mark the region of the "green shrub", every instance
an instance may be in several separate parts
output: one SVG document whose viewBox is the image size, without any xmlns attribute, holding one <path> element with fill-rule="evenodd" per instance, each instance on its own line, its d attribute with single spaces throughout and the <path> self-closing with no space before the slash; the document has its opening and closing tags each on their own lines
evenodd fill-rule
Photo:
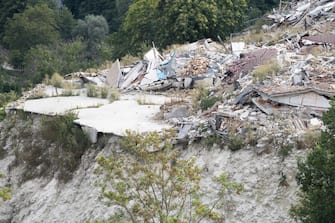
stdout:
<svg viewBox="0 0 335 223">
<path fill-rule="evenodd" d="M 6 116 L 6 114 L 5 110 L 1 109 L 0 110 L 0 122 L 4 120 Z"/>
<path fill-rule="evenodd" d="M 0 93 L 0 108 L 4 107 L 6 106 L 8 102 L 14 101 L 19 98 L 18 97 L 17 93 L 13 91 L 11 91 L 7 93 Z"/>
<path fill-rule="evenodd" d="M 69 113 L 63 116 L 47 117 L 42 121 L 41 134 L 42 138 L 50 142 L 55 144 L 56 146 L 52 153 L 52 164 L 59 172 L 58 179 L 65 181 L 69 180 L 76 169 L 80 162 L 81 157 L 89 146 L 90 144 L 88 138 L 79 126 L 74 123 L 74 120 L 78 117 L 73 113 Z"/>
<path fill-rule="evenodd" d="M 92 84 L 88 84 L 87 87 L 87 97 L 98 97 L 99 95 L 98 90 L 96 86 Z"/>
<path fill-rule="evenodd" d="M 63 96 L 77 96 L 80 94 L 78 93 L 77 93 L 70 89 L 64 89 L 60 95 Z"/>
<path fill-rule="evenodd" d="M 109 101 L 112 102 L 120 99 L 120 93 L 118 89 L 113 89 L 115 88 L 111 89 L 109 97 Z"/>
<path fill-rule="evenodd" d="M 38 99 L 47 97 L 47 94 L 43 93 L 45 92 L 40 91 L 39 92 L 35 92 L 27 97 L 29 98 L 27 99 Z"/>
<path fill-rule="evenodd" d="M 210 147 L 214 145 L 214 144 L 218 144 L 222 143 L 222 139 L 220 135 L 216 134 L 211 134 L 213 135 L 210 135 L 203 140 L 205 144 L 206 145 Z"/>
<path fill-rule="evenodd" d="M 100 90 L 100 97 L 103 98 L 107 98 L 108 96 L 109 91 L 109 87 L 105 86 L 103 87 L 101 87 Z"/>
<path fill-rule="evenodd" d="M 205 111 L 206 110 L 210 108 L 217 102 L 221 100 L 221 99 L 222 98 L 218 97 L 212 96 L 214 97 L 207 97 L 202 99 L 200 103 L 200 106 L 201 110 Z"/>
<path fill-rule="evenodd" d="M 245 145 L 244 139 L 239 135 L 237 134 L 230 134 L 228 137 L 228 148 L 233 151 L 236 151 L 242 149 Z"/>
<path fill-rule="evenodd" d="M 64 78 L 58 73 L 54 73 L 51 77 L 49 81 L 49 85 L 50 84 L 56 88 L 62 88 L 63 86 Z"/>
<path fill-rule="evenodd" d="M 281 158 L 283 162 L 284 161 L 286 157 L 290 154 L 293 148 L 293 145 L 287 144 L 288 145 L 283 145 L 279 148 L 278 153 L 278 154 Z"/>
</svg>

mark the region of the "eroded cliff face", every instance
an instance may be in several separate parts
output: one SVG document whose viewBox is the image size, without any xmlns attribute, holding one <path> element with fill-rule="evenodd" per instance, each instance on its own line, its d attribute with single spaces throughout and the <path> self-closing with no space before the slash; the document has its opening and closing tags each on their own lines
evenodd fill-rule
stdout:
<svg viewBox="0 0 335 223">
<path fill-rule="evenodd" d="M 3 203 L 0 209 L 0 222 L 80 222 L 98 219 L 106 219 L 113 213 L 113 209 L 105 206 L 98 200 L 100 189 L 95 184 L 99 176 L 93 173 L 97 165 L 96 158 L 101 155 L 105 156 L 123 152 L 118 145 L 119 137 L 104 137 L 98 144 L 89 147 L 81 157 L 78 167 L 74 172 L 71 179 L 66 181 L 60 180 L 58 169 L 51 170 L 52 165 L 44 171 L 40 160 L 35 160 L 40 166 L 28 170 L 26 159 L 21 157 L 30 155 L 29 159 L 49 159 L 56 145 L 49 144 L 38 135 L 41 117 L 28 115 L 24 118 L 12 116 L 0 123 L 0 145 L 3 149 L 0 164 L 0 170 L 7 176 L 1 183 L 10 185 L 13 191 L 12 198 L 9 202 Z M 244 184 L 244 190 L 241 194 L 228 196 L 224 210 L 227 222 L 292 222 L 288 215 L 288 210 L 296 198 L 297 185 L 295 180 L 296 170 L 296 158 L 305 156 L 307 151 L 294 149 L 286 156 L 278 156 L 278 148 L 270 147 L 260 155 L 255 148 L 245 148 L 234 152 L 222 146 L 214 146 L 210 148 L 202 144 L 193 144 L 185 148 L 179 147 L 175 149 L 182 149 L 182 156 L 186 158 L 195 157 L 199 166 L 203 168 L 204 172 L 202 187 L 211 189 L 211 177 L 225 171 L 231 180 Z M 31 144 L 31 149 L 37 148 L 43 150 L 30 154 L 24 154 L 27 144 Z"/>
</svg>

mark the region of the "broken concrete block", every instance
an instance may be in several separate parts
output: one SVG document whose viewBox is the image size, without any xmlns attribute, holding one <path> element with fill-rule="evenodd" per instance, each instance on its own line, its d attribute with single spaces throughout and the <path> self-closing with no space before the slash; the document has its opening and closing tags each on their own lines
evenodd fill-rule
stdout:
<svg viewBox="0 0 335 223">
<path fill-rule="evenodd" d="M 311 120 L 310 118 L 310 125 L 314 128 L 318 128 L 322 126 L 322 121 L 320 119 L 316 118 L 312 118 Z"/>
<path fill-rule="evenodd" d="M 192 80 L 194 81 L 194 86 L 195 88 L 199 87 L 208 88 L 213 87 L 214 83 L 214 78 L 212 77 L 205 77 L 207 78 L 200 79 L 196 79 Z"/>
<path fill-rule="evenodd" d="M 96 129 L 88 126 L 81 126 L 81 127 L 83 131 L 87 136 L 91 143 L 96 143 L 97 141 L 97 139 L 98 133 Z"/>
<path fill-rule="evenodd" d="M 143 68 L 145 68 L 145 66 L 144 62 L 139 62 L 137 65 L 132 68 L 126 76 L 123 81 L 120 85 L 121 88 L 124 89 L 128 88 L 142 73 L 143 75 Z"/>
<path fill-rule="evenodd" d="M 240 55 L 243 51 L 245 47 L 245 42 L 231 42 L 232 52 L 234 55 L 239 56 L 240 56 Z"/>
<path fill-rule="evenodd" d="M 184 80 L 184 88 L 187 89 L 191 88 L 192 86 L 193 79 L 189 77 L 186 77 Z"/>
<path fill-rule="evenodd" d="M 177 137 L 178 140 L 182 140 L 187 138 L 188 134 L 191 129 L 193 125 L 191 124 L 186 124 L 182 126 L 179 130 Z"/>
<path fill-rule="evenodd" d="M 184 107 L 179 107 L 173 108 L 173 110 L 171 112 L 167 113 L 164 114 L 164 119 L 181 118 L 183 118 L 189 116 L 189 112 L 187 107 L 183 106 Z"/>
<path fill-rule="evenodd" d="M 119 87 L 119 83 L 121 76 L 121 74 L 120 63 L 118 59 L 112 64 L 112 66 L 110 70 L 107 74 L 107 77 L 106 81 L 109 86 L 113 88 L 117 88 Z"/>
</svg>

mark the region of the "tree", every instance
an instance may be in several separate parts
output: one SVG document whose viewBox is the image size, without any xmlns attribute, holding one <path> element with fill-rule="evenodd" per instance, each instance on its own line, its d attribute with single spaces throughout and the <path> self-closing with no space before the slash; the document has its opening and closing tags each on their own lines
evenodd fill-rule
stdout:
<svg viewBox="0 0 335 223">
<path fill-rule="evenodd" d="M 2 37 L 4 30 L 5 25 L 8 20 L 12 18 L 14 14 L 18 13 L 22 13 L 26 8 L 28 5 L 33 6 L 40 3 L 47 3 L 51 4 L 52 0 L 4 0 L 0 0 L 0 33 L 1 37 Z"/>
<path fill-rule="evenodd" d="M 56 12 L 56 21 L 58 29 L 59 32 L 63 40 L 70 40 L 72 37 L 72 33 L 76 22 L 72 14 L 68 8 L 64 7 L 60 8 L 62 9 L 57 9 Z"/>
<path fill-rule="evenodd" d="M 74 32 L 75 36 L 83 39 L 87 46 L 87 51 L 89 52 L 88 57 L 88 59 L 91 59 L 97 56 L 97 54 L 99 46 L 101 46 L 102 42 L 107 35 L 109 31 L 108 26 L 108 24 L 106 20 L 103 16 L 87 15 L 84 20 L 79 20 L 74 30 Z"/>
<path fill-rule="evenodd" d="M 291 207 L 291 214 L 297 221 L 309 223 L 325 223 L 334 222 L 335 216 L 335 112 L 334 101 L 331 107 L 323 116 L 323 121 L 326 127 L 326 130 L 322 131 L 318 143 L 312 152 L 308 154 L 306 161 L 300 160 L 298 163 L 297 181 L 300 186 L 300 191 L 299 195 L 300 199 L 299 203 Z"/>
<path fill-rule="evenodd" d="M 152 41 L 155 41 L 155 37 L 160 30 L 156 30 L 158 27 L 157 22 L 159 18 L 155 16 L 157 16 L 157 10 L 158 0 L 137 0 L 130 6 L 120 31 L 121 35 L 117 37 L 125 40 L 123 44 L 124 46 L 126 43 L 128 49 L 133 53 L 137 53 L 143 43 L 147 44 L 151 44 Z"/>
<path fill-rule="evenodd" d="M 216 185 L 212 187 L 217 189 L 216 197 L 209 203 L 202 202 L 202 195 L 209 195 L 200 189 L 201 169 L 196 166 L 194 159 L 185 160 L 180 158 L 178 150 L 173 150 L 172 139 L 175 133 L 171 130 L 166 130 L 161 134 L 154 132 L 143 135 L 129 132 L 122 141 L 122 146 L 130 153 L 107 158 L 103 157 L 98 158 L 99 167 L 96 171 L 104 177 L 99 184 L 102 190 L 101 199 L 108 205 L 119 207 L 118 212 L 111 218 L 115 221 L 120 222 L 148 222 L 171 223 L 194 222 L 207 222 L 222 221 L 223 216 L 215 210 L 223 206 L 225 193 L 235 191 L 240 192 L 242 189 L 242 185 L 229 182 L 226 176 L 223 174 L 215 178 Z"/>
<path fill-rule="evenodd" d="M 158 47 L 163 48 L 171 44 L 178 43 L 192 42 L 204 38 L 211 38 L 216 39 L 219 34 L 223 39 L 234 30 L 241 22 L 244 17 L 244 14 L 247 7 L 247 0 L 193 0 L 189 1 L 179 0 L 137 0 L 130 6 L 123 21 L 120 32 L 127 38 L 127 42 L 132 49 L 131 53 L 137 53 L 139 47 L 143 43 L 150 43 L 154 41 Z"/>
<path fill-rule="evenodd" d="M 105 17 L 109 25 L 109 28 L 111 32 L 117 31 L 120 25 L 123 16 L 126 12 L 129 6 L 134 0 L 97 0 L 93 1 L 89 0 L 64 0 L 64 4 L 71 10 L 75 17 L 75 18 L 82 19 L 86 16 L 90 14 L 95 15 L 101 15 Z"/>
<path fill-rule="evenodd" d="M 13 18 L 9 20 L 5 28 L 4 41 L 7 45 L 10 51 L 10 55 L 11 63 L 16 66 L 21 66 L 25 55 L 28 50 L 33 47 L 39 45 L 47 45 L 56 42 L 59 38 L 59 34 L 57 30 L 56 16 L 55 11 L 49 8 L 45 3 L 41 5 L 37 5 L 33 7 L 29 6 L 26 10 L 21 13 L 14 14 Z"/>
<path fill-rule="evenodd" d="M 47 75 L 51 75 L 56 72 L 58 72 L 62 74 L 66 74 L 77 71 L 81 69 L 86 69 L 92 64 L 87 62 L 85 58 L 86 54 L 86 50 L 85 45 L 81 40 L 77 40 L 66 43 L 62 43 L 54 44 L 51 46 L 39 45 L 32 48 L 26 53 L 23 64 L 24 66 L 24 73 L 27 78 L 34 83 L 38 83 Z"/>
</svg>

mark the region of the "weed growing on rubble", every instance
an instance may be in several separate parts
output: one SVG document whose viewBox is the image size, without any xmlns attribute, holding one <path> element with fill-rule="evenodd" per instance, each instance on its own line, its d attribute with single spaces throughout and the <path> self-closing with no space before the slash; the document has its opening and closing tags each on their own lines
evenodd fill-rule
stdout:
<svg viewBox="0 0 335 223">
<path fill-rule="evenodd" d="M 0 108 L 0 122 L 4 120 L 6 116 L 6 114 L 5 110 Z"/>
<path fill-rule="evenodd" d="M 193 106 L 195 110 L 200 109 L 203 111 L 204 111 L 212 107 L 216 102 L 221 100 L 221 97 L 211 96 L 209 96 L 210 92 L 209 89 L 203 88 L 205 87 L 200 86 L 193 91 L 192 98 Z"/>
<path fill-rule="evenodd" d="M 228 148 L 233 151 L 236 151 L 241 149 L 245 146 L 245 142 L 243 138 L 241 138 L 243 137 L 237 134 L 229 134 L 228 139 Z"/>
<path fill-rule="evenodd" d="M 106 86 L 102 87 L 98 87 L 92 84 L 88 84 L 87 87 L 87 97 L 95 97 L 104 98 L 108 98 L 110 90 L 109 87 Z M 113 91 L 111 93 L 112 100 L 110 101 L 114 101 L 118 99 L 117 94 L 117 92 Z"/>
<path fill-rule="evenodd" d="M 79 96 L 79 92 L 76 92 L 70 89 L 64 89 L 60 95 L 61 96 Z"/>
<path fill-rule="evenodd" d="M 209 90 L 201 86 L 196 88 L 195 88 L 192 93 L 192 103 L 194 108 L 197 109 L 200 107 L 199 104 L 200 100 L 201 101 L 208 96 L 210 92 L 209 91 Z"/>
<path fill-rule="evenodd" d="M 279 157 L 280 156 L 282 161 L 284 161 L 287 156 L 288 158 L 288 156 L 291 152 L 293 148 L 293 145 L 289 144 L 285 145 L 283 145 L 279 148 L 278 153 Z"/>
<path fill-rule="evenodd" d="M 96 86 L 92 84 L 88 84 L 87 87 L 87 97 L 98 97 L 99 93 L 98 95 L 98 90 Z"/>
<path fill-rule="evenodd" d="M 201 110 L 205 111 L 206 110 L 214 106 L 215 103 L 221 100 L 221 98 L 219 97 L 214 96 L 212 97 L 207 97 L 201 100 L 200 105 Z"/>
<path fill-rule="evenodd" d="M 1 185 L 0 188 L 0 198 L 4 201 L 10 200 L 11 199 L 12 191 L 10 187 L 4 186 Z M 0 174 L 0 178 L 4 178 L 5 177 L 1 172 Z"/>
<path fill-rule="evenodd" d="M 103 86 L 105 87 L 101 87 L 100 90 L 100 97 L 103 98 L 107 98 L 108 97 L 109 89 L 107 86 Z"/>
<path fill-rule="evenodd" d="M 122 66 L 130 65 L 136 62 L 141 61 L 141 58 L 137 56 L 133 56 L 128 54 L 126 55 L 125 56 L 121 58 L 120 63 L 121 67 Z"/>
<path fill-rule="evenodd" d="M 315 147 L 319 137 L 321 133 L 318 131 L 307 130 L 303 135 L 298 138 L 297 139 L 296 143 L 297 147 L 297 149 L 310 149 Z"/>
<path fill-rule="evenodd" d="M 210 135 L 207 137 L 203 139 L 204 144 L 209 147 L 211 147 L 215 144 L 220 145 L 222 143 L 222 139 L 220 135 L 218 134 L 213 134 L 211 135 Z"/>
<path fill-rule="evenodd" d="M 110 93 L 109 98 L 108 96 L 110 102 L 112 102 L 116 101 L 120 99 L 120 95 L 121 95 L 119 90 L 114 88 L 110 90 Z"/>
<path fill-rule="evenodd" d="M 259 81 L 263 81 L 269 76 L 277 73 L 280 71 L 280 67 L 278 63 L 276 62 L 272 62 L 270 63 L 258 66 L 253 72 L 252 74 L 255 79 L 259 82 Z"/>
</svg>

